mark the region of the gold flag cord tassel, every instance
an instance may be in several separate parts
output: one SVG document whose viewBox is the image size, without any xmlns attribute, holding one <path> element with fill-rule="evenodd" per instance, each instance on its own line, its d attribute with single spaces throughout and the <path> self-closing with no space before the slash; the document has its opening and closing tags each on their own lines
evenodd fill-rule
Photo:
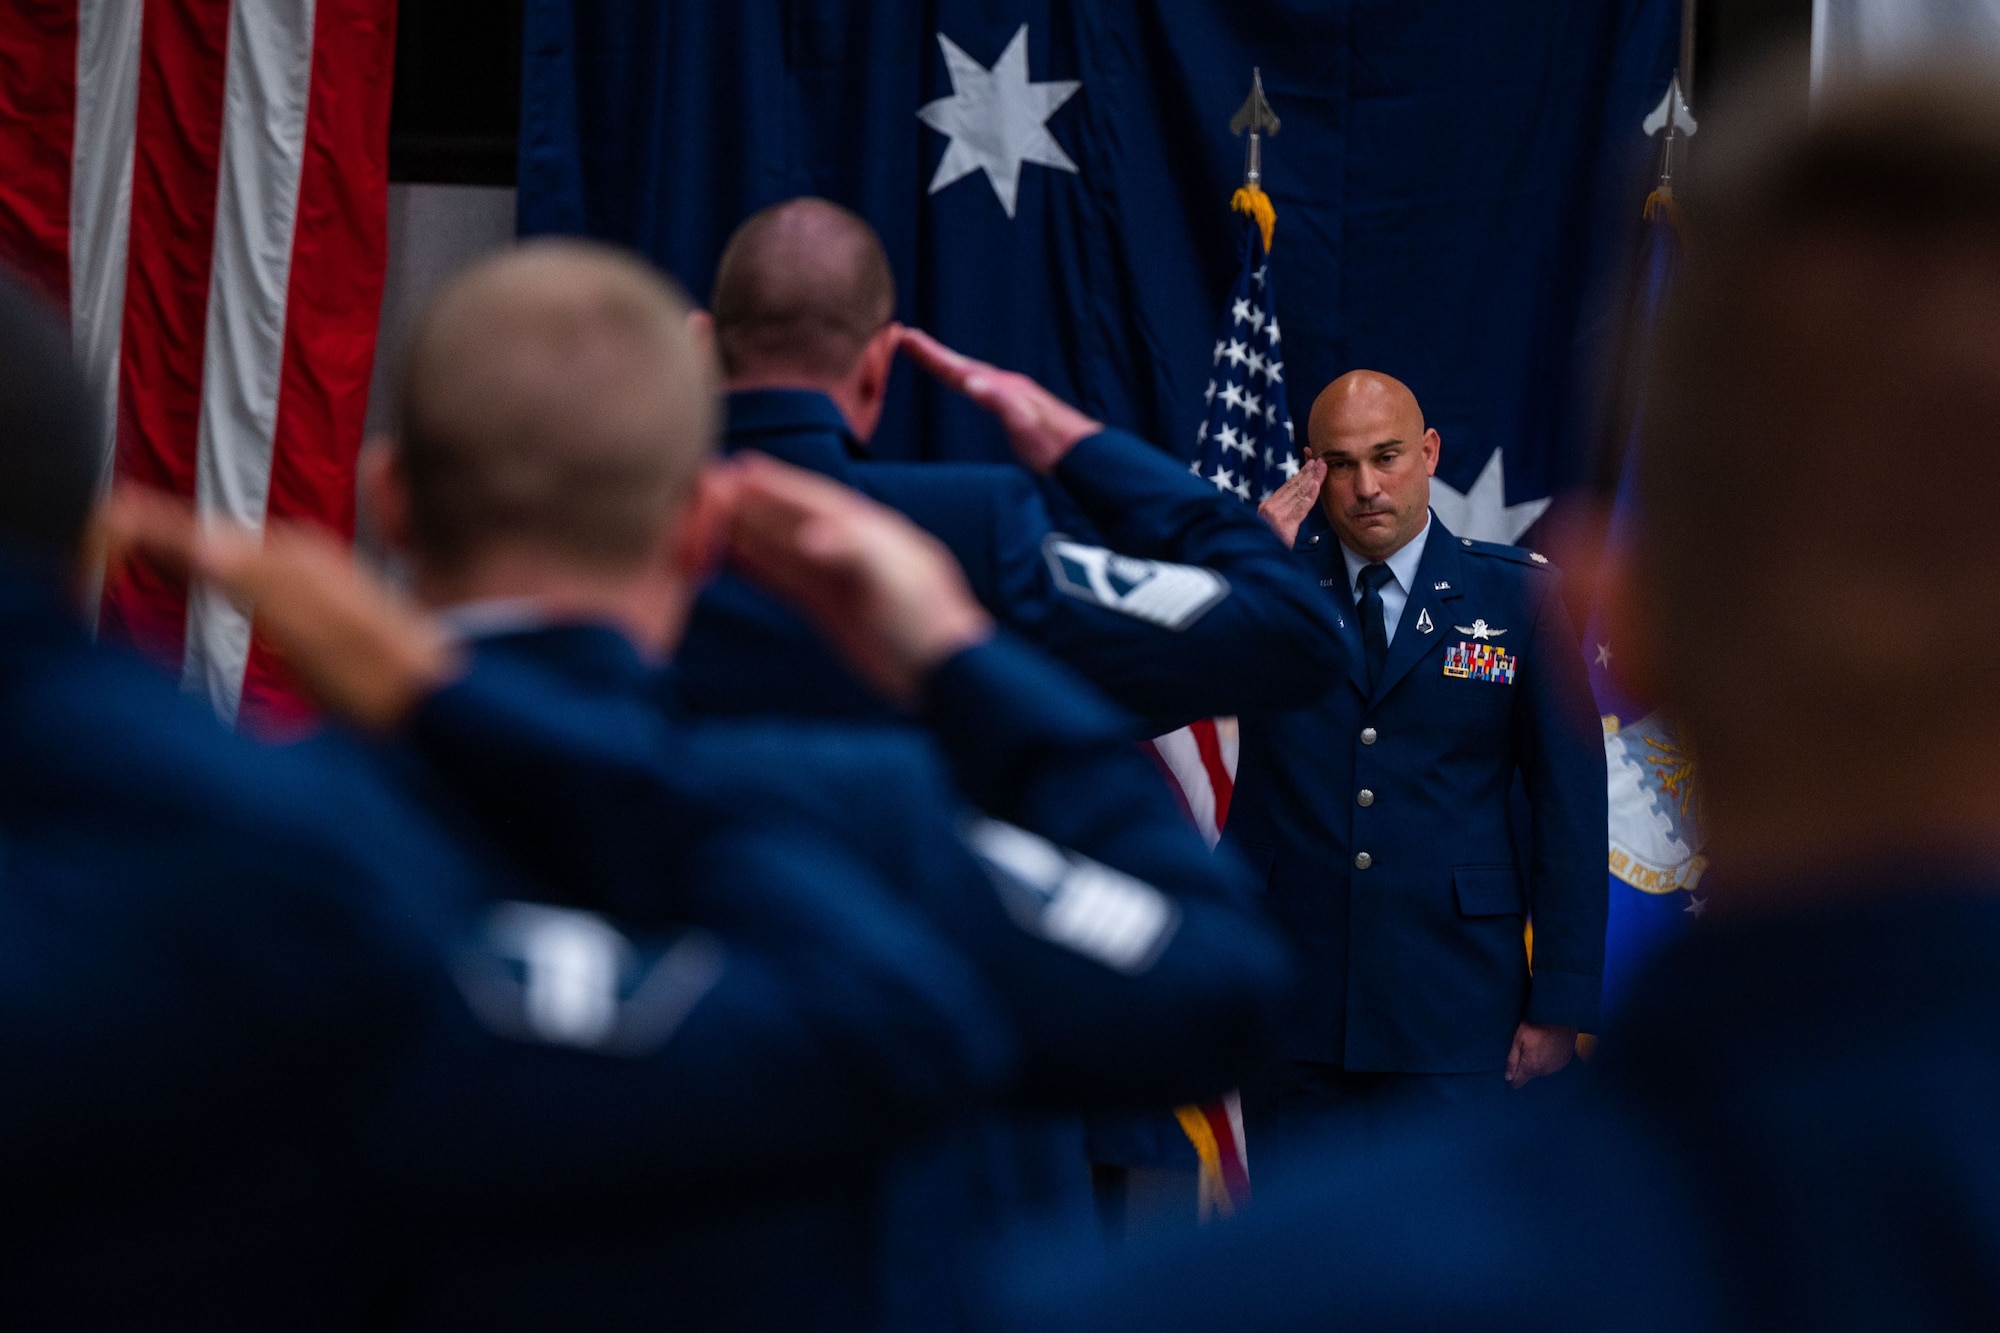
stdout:
<svg viewBox="0 0 2000 1333">
<path fill-rule="evenodd" d="M 1244 214 L 1254 220 L 1260 229 L 1266 255 L 1271 249 L 1275 225 L 1275 210 L 1269 196 L 1258 184 L 1250 183 L 1237 189 L 1232 197 L 1230 206 L 1234 211 Z"/>
</svg>

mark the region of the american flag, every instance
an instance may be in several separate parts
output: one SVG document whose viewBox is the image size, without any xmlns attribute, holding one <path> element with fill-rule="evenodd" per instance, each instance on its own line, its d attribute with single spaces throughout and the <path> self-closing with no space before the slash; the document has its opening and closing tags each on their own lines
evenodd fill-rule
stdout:
<svg viewBox="0 0 2000 1333">
<path fill-rule="evenodd" d="M 312 520 L 347 536 L 354 529 L 354 462 L 360 446 L 386 261 L 387 153 L 396 0 L 9 0 L 0 6 L 0 261 L 36 284 L 69 316 L 77 356 L 103 397 L 105 479 L 131 480 L 189 498 L 200 512 L 260 528 L 268 516 Z M 252 637 L 248 616 L 222 598 L 143 568 L 127 568 L 105 587 L 98 624 L 172 666 L 224 716 L 283 717 L 298 710 L 277 663 Z"/>
<path fill-rule="evenodd" d="M 1261 227 L 1253 221 L 1244 225 L 1243 258 L 1213 350 L 1212 373 L 1203 393 L 1209 412 L 1197 430 L 1197 453 L 1190 470 L 1248 502 L 1260 502 L 1299 470 L 1300 460 L 1284 388 L 1282 345 L 1265 240 Z"/>
<path fill-rule="evenodd" d="M 1244 214 L 1241 267 L 1231 290 L 1212 358 L 1213 374 L 1203 392 L 1209 412 L 1197 431 L 1197 452 L 1189 470 L 1246 503 L 1260 502 L 1299 471 L 1300 462 L 1284 386 L 1282 343 L 1269 264 L 1270 201 L 1253 185 L 1237 194 L 1235 205 Z M 1236 719 L 1210 717 L 1153 740 L 1150 745 L 1175 782 L 1191 819 L 1213 847 L 1227 823 L 1237 761 Z M 1177 1117 L 1201 1158 L 1201 1215 L 1230 1214 L 1248 1198 L 1249 1177 L 1239 1098 L 1233 1093 L 1212 1104 L 1177 1109 Z"/>
</svg>

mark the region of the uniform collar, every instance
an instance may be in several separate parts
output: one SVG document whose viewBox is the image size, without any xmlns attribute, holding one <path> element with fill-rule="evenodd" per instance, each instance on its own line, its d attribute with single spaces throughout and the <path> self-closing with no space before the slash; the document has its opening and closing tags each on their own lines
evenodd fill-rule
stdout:
<svg viewBox="0 0 2000 1333">
<path fill-rule="evenodd" d="M 649 691 L 655 670 L 626 635 L 608 625 L 582 622 L 552 623 L 544 622 L 491 631 L 476 638 L 472 645 L 478 655 L 528 663 L 589 691 L 617 694 Z"/>
<path fill-rule="evenodd" d="M 1347 616 L 1350 678 L 1355 689 L 1372 704 L 1386 696 L 1426 656 L 1444 642 L 1449 613 L 1446 604 L 1463 596 L 1461 543 L 1432 512 L 1406 587 L 1406 602 L 1382 669 L 1372 689 L 1367 680 L 1358 617 Z M 1316 510 L 1322 526 L 1317 550 L 1335 547 L 1346 553 Z M 1345 561 L 1326 552 L 1322 568 L 1346 574 Z M 1346 606 L 1353 607 L 1351 580 L 1341 592 Z M 1413 539 L 1397 556 L 1419 546 Z M 1323 580 L 1323 586 L 1334 586 L 1333 580 Z"/>
<path fill-rule="evenodd" d="M 1405 596 L 1414 589 L 1418 570 L 1433 528 L 1438 526 L 1434 516 L 1427 513 L 1425 527 L 1411 540 L 1384 561 Z M 1357 592 L 1360 572 L 1372 562 L 1340 544 L 1340 550 L 1347 573 L 1349 591 Z"/>
<path fill-rule="evenodd" d="M 816 390 L 764 388 L 733 391 L 727 396 L 725 451 L 753 448 L 794 465 L 843 480 L 847 480 L 851 463 L 860 453 L 860 446 L 849 431 L 844 417 L 830 396 Z"/>
</svg>

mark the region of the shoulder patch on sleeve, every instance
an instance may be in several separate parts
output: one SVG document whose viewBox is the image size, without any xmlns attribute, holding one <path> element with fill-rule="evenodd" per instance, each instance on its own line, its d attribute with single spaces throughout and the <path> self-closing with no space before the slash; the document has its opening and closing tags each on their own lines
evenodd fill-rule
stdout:
<svg viewBox="0 0 2000 1333">
<path fill-rule="evenodd" d="M 471 1012 L 488 1030 L 511 1040 L 584 1049 L 612 1056 L 645 1057 L 661 1049 L 723 974 L 726 956 L 720 943 L 704 932 L 690 932 L 662 951 L 644 952 L 604 919 L 591 913 L 526 902 L 502 902 L 490 911 L 480 936 L 458 955 L 452 973 Z"/>
<path fill-rule="evenodd" d="M 1185 630 L 1230 594 L 1229 583 L 1219 573 L 1204 567 L 1129 557 L 1099 546 L 1080 543 L 1060 534 L 1049 534 L 1042 549 L 1058 589 L 1067 596 L 1174 631 Z"/>
<path fill-rule="evenodd" d="M 965 842 L 983 864 L 1011 918 L 1028 933 L 1128 976 L 1148 971 L 1174 936 L 1181 918 L 1178 904 L 1150 884 L 1073 852 L 1009 823 L 983 818 L 969 821 L 962 834 Z"/>
<path fill-rule="evenodd" d="M 1545 554 L 1527 548 L 1471 539 L 1461 539 L 1461 544 L 1467 553 L 1498 558 L 1522 565 L 1554 572 L 1556 568 Z"/>
</svg>

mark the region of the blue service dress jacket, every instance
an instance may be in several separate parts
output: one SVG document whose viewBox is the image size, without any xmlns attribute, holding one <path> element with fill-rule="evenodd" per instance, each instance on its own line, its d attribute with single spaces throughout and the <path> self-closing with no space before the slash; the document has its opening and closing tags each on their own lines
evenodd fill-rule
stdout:
<svg viewBox="0 0 2000 1333">
<path fill-rule="evenodd" d="M 1258 873 L 1265 907 L 1298 953 L 1301 979 L 1283 1045 L 1286 1056 L 1361 1071 L 1468 1073 L 1503 1069 L 1515 1029 L 1522 1020 L 1592 1029 L 1597 1021 L 1606 911 L 1607 797 L 1601 727 L 1556 572 L 1535 552 L 1453 536 L 1434 515 L 1416 577 L 1379 678 L 1370 689 L 1348 578 L 1336 536 L 1317 511 L 1296 538 L 1296 557 L 1344 612 L 1350 652 L 1343 676 L 1307 707 L 1243 715 L 1237 783 L 1224 838 Z M 1510 800 L 1519 783 L 1530 813 L 1526 846 L 1517 841 Z M 1533 972 L 1522 936 L 1533 920 Z"/>
<path fill-rule="evenodd" d="M 1869 864 L 1828 867 L 1774 889 L 1785 908 L 1731 915 L 1725 900 L 1644 973 L 1604 1035 L 1584 1094 L 1568 1105 L 1507 1121 L 1418 1127 L 1366 1160 L 1335 1152 L 1300 1163 L 1239 1222 L 1107 1263 L 1078 1247 L 1046 1250 L 1000 1272 L 992 1287 L 993 1327 L 1042 1333 L 1192 1333 L 1227 1325 L 1288 1333 L 1331 1328 L 1696 1329 L 1958 1330 L 2000 1325 L 2000 1008 L 2000 883 L 1991 864 L 1940 864 L 1933 849 L 1912 847 Z"/>
<path fill-rule="evenodd" d="M 88 643 L 51 571 L 0 560 L 0 982 L 9 1021 L 0 1027 L 0 1188 L 12 1205 L 0 1227 L 0 1321 L 11 1327 L 139 1327 L 170 1321 L 221 1327 L 398 1327 L 438 1245 L 527 1215 L 568 1219 L 607 1205 L 688 1208 L 690 1199 L 757 1197 L 775 1175 L 849 1177 L 887 1144 L 960 1111 L 1011 1071 L 1009 1037 L 977 976 L 907 907 L 870 897 L 870 878 L 792 844 L 736 843 L 725 812 L 712 812 L 710 842 L 688 839 L 686 914 L 639 939 L 577 914 L 555 922 L 525 898 L 523 876 L 446 838 L 358 747 L 328 742 L 273 750 L 232 734 L 136 657 Z M 622 963 L 552 1006 L 534 964 L 536 940 Z"/>
<path fill-rule="evenodd" d="M 822 393 L 800 390 L 748 390 L 730 394 L 726 449 L 754 449 L 844 482 L 916 521 L 951 548 L 978 599 L 1009 629 L 1073 669 L 1114 701 L 1163 730 L 1196 717 L 1305 702 L 1341 671 L 1345 651 L 1337 617 L 1250 508 L 1214 490 L 1164 453 L 1116 429 L 1082 440 L 1056 467 L 1053 478 L 1103 538 L 1057 532 L 1034 478 L 1022 468 L 996 464 L 863 462 L 836 406 Z M 889 711 L 851 681 L 803 623 L 752 587 L 725 575 L 703 595 L 675 664 L 681 696 L 697 711 L 713 714 L 884 717 Z"/>
<path fill-rule="evenodd" d="M 551 886 L 619 919 L 646 919 L 660 891 L 652 866 L 674 838 L 670 807 L 683 783 L 761 820 L 775 841 L 832 836 L 919 909 L 999 996 L 1017 1046 L 1020 1072 L 993 1112 L 968 1114 L 947 1130 L 912 1137 L 905 1150 L 829 1229 L 836 1253 L 863 1240 L 873 1251 L 841 1280 L 788 1288 L 799 1302 L 783 1326 L 941 1328 L 957 1323 L 958 1282 L 969 1248 L 1026 1218 L 1087 1208 L 1077 1128 L 1046 1119 L 1057 1112 L 1156 1105 L 1218 1093 L 1258 1061 L 1289 975 L 1283 952 L 1258 918 L 1237 864 L 1210 856 L 1127 738 L 1125 719 L 1060 667 L 1001 637 L 955 656 L 932 675 L 926 708 L 938 745 L 886 729 L 727 722 L 664 724 L 643 660 L 618 633 L 590 626 L 565 626 L 485 638 L 476 655 L 487 680 L 514 679 L 516 706 L 461 716 L 448 733 L 428 724 L 418 744 L 520 860 L 545 869 Z M 540 691 L 562 694 L 565 727 L 522 726 L 518 704 Z M 571 857 L 618 858 L 620 871 L 571 884 L 561 869 Z M 752 1281 L 739 1262 L 717 1266 L 718 1282 Z M 825 1253 L 828 1243 L 800 1241 L 803 1259 Z"/>
</svg>

